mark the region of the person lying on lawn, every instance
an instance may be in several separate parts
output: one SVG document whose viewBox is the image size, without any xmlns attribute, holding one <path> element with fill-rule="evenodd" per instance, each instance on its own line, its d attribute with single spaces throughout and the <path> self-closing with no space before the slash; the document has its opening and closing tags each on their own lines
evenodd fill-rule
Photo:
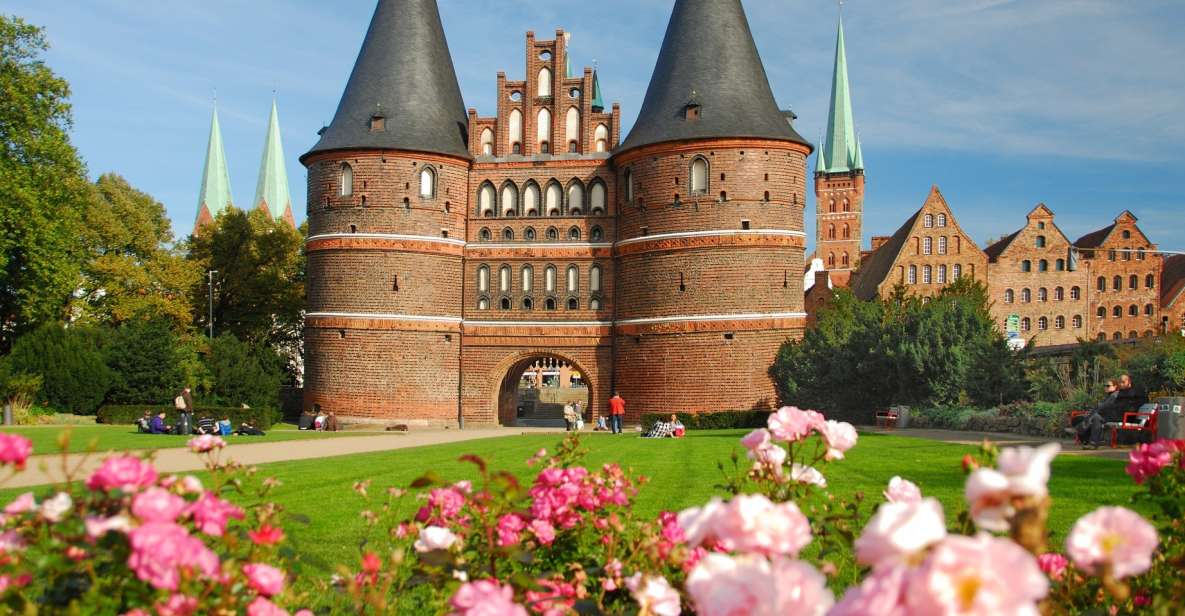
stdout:
<svg viewBox="0 0 1185 616">
<path fill-rule="evenodd" d="M 150 421 L 150 432 L 153 434 L 170 434 L 174 428 L 166 423 L 166 413 L 162 411 Z"/>
</svg>

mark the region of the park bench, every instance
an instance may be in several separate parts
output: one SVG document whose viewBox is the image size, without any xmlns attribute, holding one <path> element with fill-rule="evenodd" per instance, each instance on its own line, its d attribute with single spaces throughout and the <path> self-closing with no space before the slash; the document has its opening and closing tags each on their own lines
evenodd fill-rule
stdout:
<svg viewBox="0 0 1185 616">
<path fill-rule="evenodd" d="M 1155 440 L 1157 433 L 1157 408 L 1155 404 L 1145 404 L 1137 411 L 1125 412 L 1121 422 L 1109 422 L 1104 424 L 1104 429 L 1110 431 L 1110 448 L 1119 448 L 1119 433 L 1124 432 L 1134 432 L 1138 441 L 1149 440 Z M 1071 427 L 1075 417 L 1087 415 L 1090 411 L 1082 410 L 1071 410 L 1069 420 Z M 1081 438 L 1076 436 L 1075 439 L 1078 444 L 1082 444 Z"/>
<path fill-rule="evenodd" d="M 892 429 L 897 427 L 899 416 L 898 410 L 894 407 L 890 407 L 889 409 L 881 410 L 875 412 L 875 425 L 878 427 L 883 427 L 888 429 Z"/>
</svg>

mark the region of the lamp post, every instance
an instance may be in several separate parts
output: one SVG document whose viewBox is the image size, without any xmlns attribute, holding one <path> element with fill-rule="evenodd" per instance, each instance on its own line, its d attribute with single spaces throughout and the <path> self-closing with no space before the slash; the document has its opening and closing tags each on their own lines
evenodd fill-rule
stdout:
<svg viewBox="0 0 1185 616">
<path fill-rule="evenodd" d="M 208 318 L 209 336 L 212 341 L 214 337 L 213 298 L 214 280 L 214 274 L 218 273 L 217 270 L 208 270 L 207 274 L 208 278 Z"/>
</svg>

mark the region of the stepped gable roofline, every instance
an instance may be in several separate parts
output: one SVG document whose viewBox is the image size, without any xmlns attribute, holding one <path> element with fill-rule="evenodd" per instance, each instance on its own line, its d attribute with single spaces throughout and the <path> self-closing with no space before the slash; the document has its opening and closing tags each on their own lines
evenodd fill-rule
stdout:
<svg viewBox="0 0 1185 616">
<path fill-rule="evenodd" d="M 1161 308 L 1169 308 L 1179 301 L 1185 293 L 1185 255 L 1173 255 L 1164 257 L 1161 281 Z"/>
<path fill-rule="evenodd" d="M 352 149 L 394 149 L 435 153 L 471 159 L 467 144 L 467 116 L 435 0 L 379 0 L 352 72 L 332 122 L 321 131 L 319 141 L 300 160 L 321 152 Z M 371 119 L 377 115 L 385 119 L 372 127 Z"/>
<path fill-rule="evenodd" d="M 676 0 L 653 74 L 637 120 L 629 134 L 616 151 L 620 152 L 658 143 L 699 139 L 748 137 L 789 141 L 813 147 L 792 128 L 776 103 L 740 0 Z M 701 110 L 693 120 L 686 115 L 689 102 L 697 103 Z"/>
</svg>

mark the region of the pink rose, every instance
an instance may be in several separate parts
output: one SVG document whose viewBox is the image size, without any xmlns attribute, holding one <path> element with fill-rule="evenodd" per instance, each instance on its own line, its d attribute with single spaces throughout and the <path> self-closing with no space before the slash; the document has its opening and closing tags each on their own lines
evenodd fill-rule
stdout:
<svg viewBox="0 0 1185 616">
<path fill-rule="evenodd" d="M 782 441 L 793 442 L 806 438 L 812 431 L 820 428 L 825 423 L 821 414 L 814 411 L 805 411 L 791 406 L 787 406 L 770 415 L 767 421 L 768 427 L 774 438 Z"/>
<path fill-rule="evenodd" d="M 276 568 L 266 564 L 256 563 L 251 563 L 243 566 L 243 571 L 252 589 L 266 597 L 271 597 L 282 592 L 285 584 L 285 573 Z"/>
<path fill-rule="evenodd" d="M 550 546 L 555 539 L 555 529 L 552 524 L 544 520 L 532 520 L 529 526 L 532 532 L 541 544 Z"/>
<path fill-rule="evenodd" d="M 1012 505 L 1009 478 L 994 469 L 978 468 L 969 475 L 965 485 L 965 498 L 969 506 L 969 513 L 978 528 L 996 532 L 1003 532 L 1009 530 L 1009 521 L 1015 512 Z"/>
<path fill-rule="evenodd" d="M 685 587 L 700 616 L 769 616 L 789 614 L 808 616 L 823 616 L 834 603 L 834 597 L 827 588 L 825 578 L 807 563 L 776 556 L 772 562 L 764 557 L 754 555 L 730 556 L 718 553 L 707 553 L 687 576 Z"/>
<path fill-rule="evenodd" d="M 514 602 L 514 590 L 509 586 L 504 586 L 493 580 L 480 580 L 461 585 L 450 599 L 449 603 L 453 609 L 452 616 L 528 616 L 527 610 L 522 606 Z"/>
<path fill-rule="evenodd" d="M 1037 557 L 1038 567 L 1051 579 L 1055 581 L 1060 581 L 1064 576 L 1069 561 L 1059 553 L 1045 553 Z"/>
<path fill-rule="evenodd" d="M 247 616 L 288 616 L 288 612 L 273 603 L 264 597 L 257 597 L 253 602 L 248 605 L 247 610 Z"/>
<path fill-rule="evenodd" d="M 154 467 L 148 462 L 131 455 L 121 455 L 107 458 L 100 467 L 88 478 L 87 487 L 95 491 L 108 491 L 114 489 L 119 489 L 125 492 L 135 492 L 141 488 L 153 485 L 157 479 L 157 473 Z"/>
<path fill-rule="evenodd" d="M 943 510 L 940 502 L 933 498 L 927 498 L 919 502 L 883 503 L 867 524 L 854 545 L 856 559 L 861 564 L 873 566 L 893 565 L 904 561 L 944 538 L 946 534 Z"/>
<path fill-rule="evenodd" d="M 131 549 L 127 566 L 134 571 L 139 579 L 161 590 L 176 590 L 180 578 L 179 569 L 189 569 L 212 579 L 218 572 L 219 564 L 217 556 L 206 547 L 202 541 L 189 535 L 185 528 L 172 523 L 150 522 L 128 532 Z"/>
<path fill-rule="evenodd" d="M 190 450 L 195 453 L 204 453 L 223 448 L 226 446 L 226 442 L 219 436 L 208 434 L 195 437 L 189 440 L 187 445 Z"/>
<path fill-rule="evenodd" d="M 38 507 L 33 492 L 27 492 L 20 495 L 8 504 L 4 509 L 4 513 L 8 515 L 18 515 L 24 513 L 33 511 Z"/>
<path fill-rule="evenodd" d="M 521 533 L 526 527 L 526 522 L 520 515 L 512 513 L 504 515 L 498 520 L 497 527 L 498 545 L 501 547 L 518 544 L 521 539 Z"/>
<path fill-rule="evenodd" d="M 248 531 L 248 535 L 254 544 L 259 545 L 272 545 L 277 544 L 283 541 L 285 537 L 283 529 L 266 524 L 262 524 L 258 530 Z"/>
<path fill-rule="evenodd" d="M 1137 484 L 1141 484 L 1149 478 L 1158 474 L 1164 468 L 1171 464 L 1174 456 L 1179 450 L 1178 442 L 1162 439 L 1150 444 L 1139 444 L 1134 450 L 1129 453 L 1129 463 L 1126 468 L 1126 472 L 1132 477 Z"/>
<path fill-rule="evenodd" d="M 196 613 L 198 608 L 198 601 L 196 598 L 187 596 L 182 594 L 174 594 L 164 603 L 158 603 L 156 606 L 158 616 L 190 616 Z"/>
<path fill-rule="evenodd" d="M 718 511 L 712 523 L 713 533 L 719 546 L 727 551 L 751 552 L 769 555 L 784 555 L 794 557 L 811 541 L 810 523 L 793 502 L 775 504 L 763 495 L 737 495 L 724 507 Z"/>
<path fill-rule="evenodd" d="M 230 519 L 244 519 L 244 512 L 238 507 L 219 498 L 211 492 L 205 492 L 198 500 L 188 506 L 187 512 L 193 516 L 195 526 L 202 532 L 211 536 L 222 536 Z"/>
<path fill-rule="evenodd" d="M 132 512 L 136 517 L 145 522 L 174 522 L 187 506 L 186 501 L 162 488 L 152 487 L 142 492 L 135 497 L 132 506 Z"/>
<path fill-rule="evenodd" d="M 644 577 L 640 572 L 626 580 L 626 584 L 642 613 L 658 616 L 679 616 L 681 612 L 681 601 L 679 593 L 674 589 L 664 577 Z"/>
<path fill-rule="evenodd" d="M 770 432 L 766 429 L 762 428 L 753 431 L 741 439 L 741 444 L 748 450 L 753 451 L 762 448 L 771 442 Z"/>
<path fill-rule="evenodd" d="M 93 517 L 87 517 L 84 522 L 87 535 L 93 539 L 97 539 L 109 532 L 113 531 L 127 533 L 132 529 L 131 522 L 125 515 L 116 515 L 107 518 Z"/>
<path fill-rule="evenodd" d="M 16 531 L 11 530 L 0 533 L 0 555 L 24 550 L 26 546 L 24 538 Z"/>
<path fill-rule="evenodd" d="M 909 580 L 905 598 L 908 613 L 922 616 L 954 614 L 973 616 L 998 616 L 1004 614 L 1019 616 L 1039 616 L 1037 604 L 1048 592 L 1048 580 L 1041 572 L 1034 557 L 1012 541 L 981 533 L 974 537 L 948 536 L 936 545 L 923 564 Z"/>
<path fill-rule="evenodd" d="M 852 425 L 846 422 L 840 422 L 833 420 L 828 420 L 820 425 L 819 431 L 827 447 L 825 459 L 830 460 L 843 459 L 844 453 L 856 445 L 858 437 L 856 430 Z"/>
<path fill-rule="evenodd" d="M 898 476 L 894 476 L 890 481 L 887 488 L 883 493 L 887 501 L 901 503 L 920 502 L 923 498 L 919 487 L 915 484 Z"/>
<path fill-rule="evenodd" d="M 31 441 L 27 438 L 18 434 L 0 433 L 0 465 L 13 464 L 19 471 L 24 469 L 28 458 L 32 453 L 33 448 Z"/>
<path fill-rule="evenodd" d="M 459 539 L 452 531 L 446 528 L 434 526 L 430 526 L 421 530 L 417 540 L 414 544 L 415 551 L 422 553 L 441 550 L 448 550 L 452 545 L 456 543 Z"/>
<path fill-rule="evenodd" d="M 905 598 L 904 593 L 910 570 L 903 566 L 887 566 L 874 569 L 858 586 L 850 587 L 842 598 L 828 614 L 828 616 L 909 616 L 904 604 Z"/>
<path fill-rule="evenodd" d="M 1044 498 L 1048 493 L 1047 485 L 1050 477 L 1050 464 L 1060 450 L 1060 444 L 1054 442 L 1036 448 L 1026 447 L 1005 448 L 1001 451 L 997 463 L 997 470 L 1009 479 L 1009 492 L 1014 495 Z"/>
<path fill-rule="evenodd" d="M 813 467 L 803 465 L 798 463 L 794 463 L 791 468 L 790 475 L 790 480 L 799 483 L 814 485 L 820 488 L 826 488 L 827 484 L 826 480 L 822 473 Z"/>
<path fill-rule="evenodd" d="M 1137 513 L 1122 507 L 1102 507 L 1080 518 L 1071 529 L 1066 541 L 1066 552 L 1077 567 L 1088 573 L 1099 574 L 1106 570 L 1116 579 L 1140 574 L 1151 568 L 1151 558 L 1158 544 L 1156 529 Z"/>
<path fill-rule="evenodd" d="M 714 521 L 717 514 L 725 505 L 719 497 L 713 497 L 703 507 L 686 509 L 679 513 L 677 517 L 678 526 L 683 530 L 686 543 L 693 547 L 705 542 L 710 537 L 714 536 Z"/>
</svg>

